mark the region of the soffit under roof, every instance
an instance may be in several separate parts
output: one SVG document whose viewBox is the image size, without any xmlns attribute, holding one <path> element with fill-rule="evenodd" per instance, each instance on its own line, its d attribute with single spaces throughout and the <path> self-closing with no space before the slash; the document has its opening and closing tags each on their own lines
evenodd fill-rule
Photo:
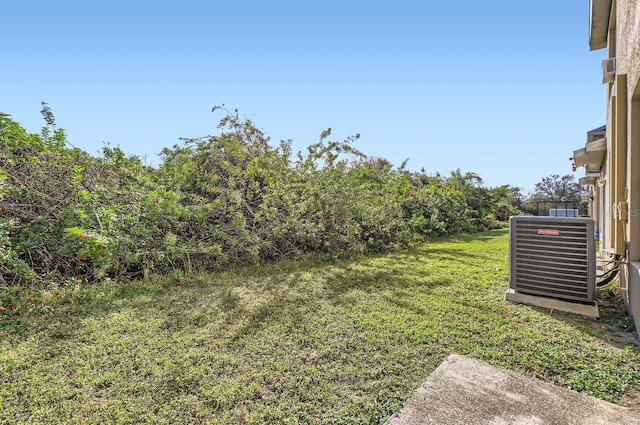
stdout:
<svg viewBox="0 0 640 425">
<path fill-rule="evenodd" d="M 611 10 L 612 0 L 590 0 L 590 17 L 589 42 L 590 50 L 596 50 L 607 46 L 607 39 Z"/>
</svg>

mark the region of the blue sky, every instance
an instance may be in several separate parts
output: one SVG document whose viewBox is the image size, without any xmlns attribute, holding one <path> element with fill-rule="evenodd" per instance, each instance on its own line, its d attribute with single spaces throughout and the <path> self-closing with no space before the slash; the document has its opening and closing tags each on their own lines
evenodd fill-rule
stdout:
<svg viewBox="0 0 640 425">
<path fill-rule="evenodd" d="M 529 190 L 545 175 L 571 173 L 569 157 L 574 149 L 584 146 L 587 131 L 605 123 L 605 89 L 601 82 L 601 63 L 605 51 L 588 51 L 589 2 L 585 0 L 457 0 L 435 1 L 368 0 L 230 1 L 161 0 L 43 1 L 3 1 L 0 26 L 3 45 L 0 63 L 0 111 L 9 114 L 31 132 L 38 132 L 42 124 L 40 101 L 47 101 L 72 144 L 96 155 L 105 141 L 129 153 L 145 156 L 150 163 L 159 163 L 156 154 L 164 147 L 179 143 L 179 138 L 216 134 L 220 113 L 211 113 L 211 107 L 222 103 L 249 118 L 275 142 L 291 138 L 296 152 L 317 141 L 320 133 L 331 126 L 334 140 L 361 133 L 355 146 L 369 155 L 386 158 L 396 165 L 408 158 L 409 169 L 446 174 L 455 169 L 479 173 L 488 187 L 509 184 Z"/>
</svg>

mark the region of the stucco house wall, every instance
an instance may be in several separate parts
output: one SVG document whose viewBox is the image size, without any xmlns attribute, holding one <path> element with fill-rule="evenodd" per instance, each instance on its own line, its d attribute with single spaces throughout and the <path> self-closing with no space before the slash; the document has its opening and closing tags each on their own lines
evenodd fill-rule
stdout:
<svg viewBox="0 0 640 425">
<path fill-rule="evenodd" d="M 640 0 L 590 0 L 591 26 L 590 41 L 592 49 L 602 48 L 598 40 L 594 40 L 594 22 L 604 22 L 608 27 L 606 34 L 606 45 L 607 57 L 616 59 L 616 75 L 613 83 L 607 83 L 606 126 L 607 150 L 606 158 L 598 184 L 592 189 L 604 188 L 599 206 L 606 216 L 601 218 L 607 230 L 601 240 L 602 256 L 606 258 L 617 254 L 623 258 L 620 276 L 620 286 L 636 323 L 636 327 L 640 330 Z M 601 11 L 608 8 L 609 14 L 608 23 Z"/>
<path fill-rule="evenodd" d="M 627 253 L 628 267 L 624 268 L 620 279 L 622 288 L 626 288 L 628 292 L 627 298 L 630 312 L 634 317 L 637 329 L 640 329 L 640 82 L 640 6 L 638 0 L 621 0 L 614 3 L 616 14 L 617 42 L 615 48 L 617 73 L 626 75 L 626 91 L 628 102 L 626 122 L 627 126 L 627 182 L 626 189 L 629 207 L 629 220 L 626 231 L 627 241 Z"/>
</svg>

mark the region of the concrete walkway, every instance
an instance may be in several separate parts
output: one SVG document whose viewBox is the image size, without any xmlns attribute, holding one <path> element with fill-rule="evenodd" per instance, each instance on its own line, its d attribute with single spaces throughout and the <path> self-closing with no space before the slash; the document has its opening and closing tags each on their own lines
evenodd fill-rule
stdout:
<svg viewBox="0 0 640 425">
<path fill-rule="evenodd" d="M 466 357 L 457 355 L 450 355 L 428 378 L 422 386 L 413 394 L 400 411 L 395 414 L 388 420 L 387 425 L 421 425 L 426 424 L 449 425 L 463 424 L 468 425 L 602 425 L 610 424 L 619 425 L 640 424 L 640 413 L 635 411 L 538 380 L 500 369 Z"/>
</svg>

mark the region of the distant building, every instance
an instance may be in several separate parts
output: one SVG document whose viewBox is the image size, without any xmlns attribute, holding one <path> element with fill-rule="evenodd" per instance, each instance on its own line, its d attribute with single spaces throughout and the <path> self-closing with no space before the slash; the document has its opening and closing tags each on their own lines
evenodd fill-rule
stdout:
<svg viewBox="0 0 640 425">
<path fill-rule="evenodd" d="M 589 186 L 589 193 L 585 198 L 589 203 L 590 216 L 595 220 L 599 240 L 600 254 L 604 260 L 621 260 L 620 286 L 636 323 L 636 327 L 640 330 L 640 0 L 590 0 L 590 23 L 589 44 L 591 50 L 606 49 L 607 59 L 603 61 L 603 82 L 607 87 L 606 108 L 606 125 L 587 132 L 585 147 L 574 151 L 575 166 L 585 166 L 586 174 L 579 182 Z"/>
</svg>

